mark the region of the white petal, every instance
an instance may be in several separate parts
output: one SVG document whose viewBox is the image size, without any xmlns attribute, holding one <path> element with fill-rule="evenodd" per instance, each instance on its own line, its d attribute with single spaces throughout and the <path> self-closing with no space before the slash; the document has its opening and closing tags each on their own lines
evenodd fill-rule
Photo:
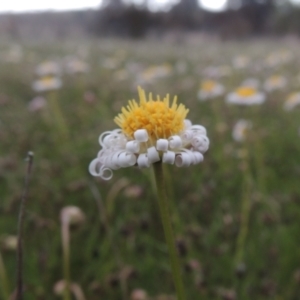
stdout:
<svg viewBox="0 0 300 300">
<path fill-rule="evenodd" d="M 184 131 L 182 135 L 182 139 L 186 141 L 191 141 L 191 140 L 193 137 L 193 131 L 191 130 L 188 130 Z"/>
<path fill-rule="evenodd" d="M 128 153 L 124 152 L 120 154 L 118 158 L 118 164 L 122 167 L 126 167 L 133 166 L 136 162 L 136 156 L 132 153 Z"/>
<path fill-rule="evenodd" d="M 138 153 L 140 149 L 140 143 L 138 141 L 134 140 L 132 141 L 130 141 L 126 143 L 126 150 L 129 152 L 134 153 Z"/>
<path fill-rule="evenodd" d="M 180 152 L 182 153 L 177 154 L 175 160 L 175 165 L 178 167 L 186 167 L 190 166 L 191 162 L 193 161 L 193 157 L 188 153 L 184 152 Z"/>
<path fill-rule="evenodd" d="M 89 165 L 89 171 L 92 176 L 101 176 L 102 171 L 101 170 L 102 165 L 98 158 L 97 158 L 93 160 L 92 160 L 90 164 Z"/>
<path fill-rule="evenodd" d="M 207 132 L 204 126 L 200 125 L 194 125 L 192 126 L 188 129 L 195 131 L 199 134 L 201 134 L 206 135 L 207 133 Z"/>
<path fill-rule="evenodd" d="M 152 163 L 160 161 L 159 153 L 158 152 L 154 146 L 151 147 L 147 149 L 147 154 L 149 162 Z"/>
<path fill-rule="evenodd" d="M 136 131 L 135 130 L 134 135 L 135 139 L 140 142 L 147 142 L 148 140 L 148 135 L 147 130 L 143 129 L 140 129 Z"/>
<path fill-rule="evenodd" d="M 177 149 L 182 147 L 182 140 L 180 136 L 176 135 L 172 136 L 169 139 L 170 148 L 173 149 Z"/>
<path fill-rule="evenodd" d="M 163 163 L 174 164 L 175 158 L 175 152 L 171 151 L 166 151 L 168 152 L 164 152 L 163 155 L 162 159 Z"/>
<path fill-rule="evenodd" d="M 158 141 L 157 139 L 156 148 L 159 151 L 167 151 L 168 149 L 169 141 L 166 139 L 159 139 Z"/>
<path fill-rule="evenodd" d="M 137 160 L 137 163 L 140 168 L 142 168 L 149 167 L 150 165 L 147 155 L 148 154 L 142 153 L 144 154 L 140 154 Z"/>
<path fill-rule="evenodd" d="M 186 128 L 190 128 L 188 127 L 192 126 L 192 123 L 189 119 L 185 119 L 184 122 L 185 129 Z"/>
<path fill-rule="evenodd" d="M 202 153 L 196 151 L 192 151 L 193 159 L 193 164 L 197 164 L 203 161 L 204 157 L 203 157 Z"/>
<path fill-rule="evenodd" d="M 99 139 L 99 143 L 102 147 L 107 144 L 108 140 L 109 139 L 105 139 L 108 138 L 110 136 L 111 132 L 112 131 L 107 131 L 105 132 L 104 132 L 100 135 L 98 141 Z"/>
<path fill-rule="evenodd" d="M 112 170 L 108 168 L 103 168 L 102 171 L 101 178 L 104 180 L 110 180 L 112 178 L 113 174 Z"/>
<path fill-rule="evenodd" d="M 198 135 L 194 137 L 191 143 L 199 152 L 203 153 L 207 151 L 209 147 L 209 139 L 204 135 Z"/>
</svg>

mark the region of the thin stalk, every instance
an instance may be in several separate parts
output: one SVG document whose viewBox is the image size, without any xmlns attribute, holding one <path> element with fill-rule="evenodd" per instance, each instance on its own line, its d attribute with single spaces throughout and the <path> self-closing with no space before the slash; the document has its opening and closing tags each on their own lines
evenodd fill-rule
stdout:
<svg viewBox="0 0 300 300">
<path fill-rule="evenodd" d="M 58 129 L 62 139 L 64 140 L 69 139 L 69 130 L 62 112 L 57 98 L 57 93 L 55 92 L 51 92 L 49 95 L 49 100 L 51 111 L 54 116 L 54 120 Z"/>
<path fill-rule="evenodd" d="M 9 299 L 9 286 L 6 272 L 2 256 L 1 251 L 0 254 L 0 279 L 2 291 L 2 296 L 3 294 L 4 299 Z"/>
<path fill-rule="evenodd" d="M 153 163 L 154 169 L 155 179 L 157 188 L 159 208 L 164 231 L 166 240 L 168 247 L 174 283 L 176 290 L 178 300 L 184 300 L 185 298 L 184 288 L 181 275 L 180 266 L 179 260 L 175 244 L 175 240 L 172 228 L 167 196 L 165 182 L 163 172 L 163 167 L 161 162 Z"/>
<path fill-rule="evenodd" d="M 69 222 L 68 218 L 62 222 L 62 236 L 63 256 L 63 269 L 65 286 L 64 291 L 64 300 L 71 300 L 70 287 L 70 247 L 69 245 L 70 241 L 69 226 Z"/>
<path fill-rule="evenodd" d="M 244 163 L 245 163 L 244 178 L 244 192 L 242 200 L 241 215 L 240 219 L 241 218 L 240 222 L 241 222 L 239 233 L 237 239 L 236 264 L 237 263 L 238 264 L 242 262 L 244 258 L 244 248 L 246 240 L 248 234 L 249 220 L 251 209 L 252 204 L 251 201 L 251 182 L 252 182 L 249 168 L 248 157 L 248 150 L 247 152 Z"/>
<path fill-rule="evenodd" d="M 18 220 L 18 229 L 17 252 L 17 281 L 16 296 L 16 300 L 22 300 L 23 298 L 23 244 L 23 228 L 25 208 L 27 202 L 29 183 L 32 168 L 33 160 L 33 152 L 28 152 L 27 157 L 28 164 L 27 165 L 27 170 L 25 178 L 24 188 L 21 199 L 21 203 L 20 208 Z"/>
</svg>

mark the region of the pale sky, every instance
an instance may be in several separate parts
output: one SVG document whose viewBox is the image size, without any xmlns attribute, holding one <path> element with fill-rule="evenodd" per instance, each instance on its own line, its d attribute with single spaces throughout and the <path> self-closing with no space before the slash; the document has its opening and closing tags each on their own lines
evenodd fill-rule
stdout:
<svg viewBox="0 0 300 300">
<path fill-rule="evenodd" d="M 101 5 L 102 0 L 46 0 L 42 1 L 38 0 L 9 0 L 11 1 L 0 0 L 0 12 L 19 12 L 32 11 L 55 10 L 73 10 L 85 8 L 97 9 Z M 168 8 L 171 4 L 175 4 L 179 2 L 179 0 L 148 0 L 149 5 L 151 10 L 163 10 Z M 226 0 L 198 0 L 202 5 L 203 7 L 212 9 L 213 10 L 220 10 L 226 2 Z M 129 2 L 142 3 L 144 0 L 124 0 L 124 2 Z"/>
<path fill-rule="evenodd" d="M 0 13 L 7 12 L 19 12 L 34 11 L 57 10 L 59 11 L 64 10 L 71 10 L 82 9 L 87 8 L 96 9 L 101 5 L 102 0 L 40 0 L 0 0 Z M 202 7 L 209 10 L 216 11 L 220 11 L 226 7 L 226 0 L 198 0 Z M 168 9 L 171 4 L 175 4 L 179 2 L 179 0 L 147 0 L 150 6 L 149 8 L 154 11 Z M 140 3 L 144 0 L 123 0 L 126 2 L 131 2 Z M 289 0 L 293 2 L 300 4 L 300 0 Z"/>
</svg>

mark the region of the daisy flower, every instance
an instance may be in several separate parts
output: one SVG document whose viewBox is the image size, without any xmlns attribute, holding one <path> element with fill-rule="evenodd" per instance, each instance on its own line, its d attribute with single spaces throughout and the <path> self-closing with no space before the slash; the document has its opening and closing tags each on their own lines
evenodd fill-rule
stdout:
<svg viewBox="0 0 300 300">
<path fill-rule="evenodd" d="M 233 128 L 232 135 L 233 139 L 238 142 L 242 142 L 246 140 L 247 134 L 252 127 L 252 122 L 242 119 L 235 124 Z"/>
<path fill-rule="evenodd" d="M 289 111 L 293 109 L 298 105 L 300 104 L 300 92 L 293 92 L 295 93 L 290 93 L 284 103 L 283 108 L 287 111 Z"/>
<path fill-rule="evenodd" d="M 89 70 L 89 66 L 83 61 L 76 58 L 71 58 L 73 59 L 69 59 L 66 63 L 66 69 L 67 73 L 72 74 L 78 74 L 87 73 Z"/>
<path fill-rule="evenodd" d="M 33 90 L 37 92 L 42 92 L 60 89 L 62 85 L 62 82 L 60 78 L 52 76 L 45 76 L 47 77 L 43 77 L 34 81 L 32 85 Z"/>
<path fill-rule="evenodd" d="M 278 75 L 274 75 L 268 78 L 267 78 L 264 84 L 264 89 L 268 92 L 270 92 L 274 90 L 279 90 L 285 88 L 287 84 L 287 80 L 284 76 Z"/>
<path fill-rule="evenodd" d="M 191 121 L 186 118 L 188 111 L 183 104 L 177 104 L 177 100 L 176 96 L 171 103 L 169 95 L 167 95 L 162 99 L 158 96 L 154 101 L 151 92 L 147 98 L 144 90 L 138 87 L 139 99 L 139 103 L 134 100 L 130 100 L 128 105 L 122 108 L 121 113 L 115 117 L 114 121 L 120 128 L 102 133 L 99 138 L 99 143 L 102 148 L 95 159 L 90 163 L 89 168 L 90 173 L 94 176 L 98 176 L 107 180 L 112 177 L 112 170 L 136 165 L 141 168 L 149 167 L 154 163 L 159 161 L 169 164 L 174 164 L 179 167 L 186 167 L 191 165 L 200 163 L 203 159 L 203 154 L 208 150 L 209 144 L 209 140 L 206 135 L 206 129 L 200 125 L 192 125 Z"/>
<path fill-rule="evenodd" d="M 170 76 L 172 72 L 172 68 L 171 66 L 167 64 L 163 64 L 163 65 L 152 66 L 144 70 L 138 77 L 136 81 L 137 84 L 142 84 L 151 83 L 156 80 Z"/>
<path fill-rule="evenodd" d="M 198 99 L 201 100 L 208 100 L 206 99 L 217 97 L 223 94 L 224 92 L 224 86 L 215 81 L 211 80 L 206 80 L 201 83 L 200 88 L 198 92 Z"/>
<path fill-rule="evenodd" d="M 233 59 L 232 64 L 235 69 L 243 69 L 248 67 L 250 63 L 250 61 L 249 57 L 245 56 L 238 56 Z"/>
<path fill-rule="evenodd" d="M 226 101 L 229 103 L 243 105 L 247 105 L 262 104 L 265 100 L 265 94 L 252 87 L 248 86 L 242 86 L 229 93 L 226 97 Z"/>
</svg>

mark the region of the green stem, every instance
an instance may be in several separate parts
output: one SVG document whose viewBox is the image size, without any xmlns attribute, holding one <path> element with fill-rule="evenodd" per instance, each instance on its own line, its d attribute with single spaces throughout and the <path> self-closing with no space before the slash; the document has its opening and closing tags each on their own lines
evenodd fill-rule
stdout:
<svg viewBox="0 0 300 300">
<path fill-rule="evenodd" d="M 162 222 L 166 240 L 168 247 L 169 252 L 172 271 L 173 278 L 177 294 L 178 300 L 185 300 L 184 289 L 180 269 L 180 265 L 178 256 L 175 244 L 175 241 L 172 229 L 171 220 L 169 212 L 167 196 L 166 192 L 166 188 L 163 173 L 163 167 L 161 162 L 153 163 L 158 196 L 159 208 Z"/>
<path fill-rule="evenodd" d="M 4 298 L 2 299 L 9 299 L 9 287 L 7 278 L 4 264 L 2 256 L 0 251 L 0 279 L 2 290 L 2 294 Z"/>
<path fill-rule="evenodd" d="M 54 117 L 54 120 L 61 136 L 62 140 L 70 139 L 69 138 L 69 132 L 65 119 L 61 110 L 60 107 L 57 97 L 57 93 L 55 92 L 53 92 L 49 94 L 49 100 L 51 111 Z"/>
<path fill-rule="evenodd" d="M 17 280 L 16 295 L 15 299 L 18 300 L 22 300 L 23 298 L 23 236 L 25 211 L 26 203 L 27 203 L 29 183 L 32 168 L 33 160 L 33 152 L 29 151 L 27 155 L 27 159 L 28 163 L 27 168 L 25 179 L 25 184 L 24 189 L 22 195 L 20 208 L 18 220 L 18 228 L 17 251 Z"/>
<path fill-rule="evenodd" d="M 251 209 L 251 196 L 250 198 L 251 190 L 251 176 L 248 163 L 248 150 L 247 152 L 244 163 L 245 163 L 244 178 L 244 194 L 242 199 L 241 216 L 241 221 L 240 229 L 237 240 L 237 242 L 236 263 L 238 264 L 242 262 L 244 258 L 244 247 L 248 232 L 249 220 Z"/>
<path fill-rule="evenodd" d="M 65 286 L 64 291 L 64 300 L 71 300 L 70 289 L 70 249 L 69 244 L 70 240 L 69 233 L 69 221 L 63 221 L 62 224 L 62 236 L 63 256 L 63 269 Z"/>
</svg>

